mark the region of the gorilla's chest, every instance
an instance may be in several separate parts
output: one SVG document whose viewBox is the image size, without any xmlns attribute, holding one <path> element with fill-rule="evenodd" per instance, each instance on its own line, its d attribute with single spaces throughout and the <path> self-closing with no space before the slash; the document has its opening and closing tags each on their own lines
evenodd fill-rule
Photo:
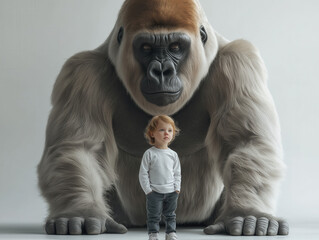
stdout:
<svg viewBox="0 0 319 240">
<path fill-rule="evenodd" d="M 149 146 L 144 137 L 144 131 L 148 122 L 152 117 L 137 107 L 135 103 L 131 100 L 129 96 L 124 97 L 118 103 L 113 118 L 113 129 L 116 142 L 118 147 L 129 154 L 134 156 L 141 157 L 145 151 Z M 210 121 L 208 113 L 198 92 L 197 92 L 189 102 L 178 112 L 172 116 L 181 130 L 180 134 L 170 146 L 173 149 L 181 156 L 190 154 L 196 152 L 205 146 L 205 141 Z"/>
</svg>

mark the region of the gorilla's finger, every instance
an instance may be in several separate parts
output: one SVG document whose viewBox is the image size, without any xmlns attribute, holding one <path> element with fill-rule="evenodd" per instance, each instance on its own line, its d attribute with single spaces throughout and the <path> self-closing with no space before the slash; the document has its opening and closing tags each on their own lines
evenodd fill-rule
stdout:
<svg viewBox="0 0 319 240">
<path fill-rule="evenodd" d="M 267 233 L 267 235 L 272 236 L 277 235 L 278 233 L 279 224 L 276 220 L 272 219 L 270 219 L 268 228 Z"/>
<path fill-rule="evenodd" d="M 226 223 L 226 228 L 227 232 L 231 235 L 237 236 L 242 235 L 242 230 L 243 228 L 244 218 L 239 216 L 231 219 Z"/>
<path fill-rule="evenodd" d="M 92 217 L 90 218 L 86 218 L 84 223 L 85 229 L 87 234 L 92 235 L 100 234 L 101 232 L 101 222 L 98 218 L 94 218 Z"/>
<path fill-rule="evenodd" d="M 261 218 L 258 218 L 257 222 L 256 231 L 256 235 L 259 236 L 263 236 L 267 234 L 267 231 L 269 222 L 268 218 L 264 217 L 259 217 Z"/>
<path fill-rule="evenodd" d="M 256 223 L 257 219 L 255 216 L 248 216 L 245 218 L 243 230 L 243 235 L 245 235 L 250 236 L 255 234 L 256 227 Z"/>
<path fill-rule="evenodd" d="M 45 230 L 47 234 L 54 234 L 56 233 L 55 228 L 55 222 L 52 218 L 51 220 L 48 220 L 45 225 Z"/>
<path fill-rule="evenodd" d="M 119 233 L 123 234 L 127 232 L 127 228 L 124 225 L 120 224 L 119 224 L 112 219 L 107 219 L 105 223 L 106 231 L 106 232 L 111 233 Z"/>
<path fill-rule="evenodd" d="M 278 234 L 281 235 L 288 235 L 289 233 L 289 225 L 287 221 L 283 220 L 281 221 L 279 221 L 279 227 Z"/>
<path fill-rule="evenodd" d="M 219 222 L 217 223 L 209 226 L 204 229 L 204 233 L 210 235 L 222 233 L 223 233 L 227 232 L 225 230 L 225 226 L 223 222 Z"/>
<path fill-rule="evenodd" d="M 74 217 L 69 220 L 69 225 L 68 223 L 69 229 L 69 234 L 73 235 L 77 235 L 82 234 L 82 230 L 84 225 L 84 219 L 79 217 Z"/>
<path fill-rule="evenodd" d="M 56 234 L 60 235 L 64 235 L 68 234 L 68 219 L 66 218 L 58 218 L 57 220 L 56 218 L 55 224 L 56 230 Z"/>
</svg>

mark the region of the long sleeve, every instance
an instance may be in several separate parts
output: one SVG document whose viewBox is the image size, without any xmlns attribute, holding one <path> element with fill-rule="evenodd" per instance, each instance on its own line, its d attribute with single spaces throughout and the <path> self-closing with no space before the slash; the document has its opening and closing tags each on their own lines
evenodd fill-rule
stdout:
<svg viewBox="0 0 319 240">
<path fill-rule="evenodd" d="M 142 188 L 145 193 L 146 194 L 147 194 L 153 191 L 152 190 L 150 186 L 149 171 L 149 158 L 148 160 L 149 153 L 148 155 L 147 152 L 145 153 L 144 154 L 141 162 L 139 174 L 139 178 L 140 184 Z"/>
<path fill-rule="evenodd" d="M 177 154 L 176 153 L 176 157 L 174 165 L 174 187 L 175 191 L 180 191 L 181 187 L 181 168 L 179 159 Z"/>
</svg>

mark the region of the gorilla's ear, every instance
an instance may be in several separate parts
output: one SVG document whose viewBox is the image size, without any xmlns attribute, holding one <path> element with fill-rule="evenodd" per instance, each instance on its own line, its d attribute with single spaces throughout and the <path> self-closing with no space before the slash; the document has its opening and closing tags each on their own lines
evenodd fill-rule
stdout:
<svg viewBox="0 0 319 240">
<path fill-rule="evenodd" d="M 121 42 L 123 37 L 124 31 L 123 27 L 120 27 L 117 38 L 119 45 Z"/>
<path fill-rule="evenodd" d="M 207 34 L 205 29 L 204 26 L 201 26 L 200 29 L 201 41 L 202 39 L 203 44 L 205 44 L 207 40 Z"/>
</svg>

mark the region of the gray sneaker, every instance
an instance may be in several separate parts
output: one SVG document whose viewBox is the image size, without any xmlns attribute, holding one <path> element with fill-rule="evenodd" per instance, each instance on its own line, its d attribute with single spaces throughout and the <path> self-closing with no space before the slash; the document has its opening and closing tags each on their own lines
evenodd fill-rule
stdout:
<svg viewBox="0 0 319 240">
<path fill-rule="evenodd" d="M 157 233 L 150 233 L 149 236 L 149 240 L 159 240 L 159 234 Z"/>
<path fill-rule="evenodd" d="M 177 236 L 175 232 L 170 232 L 172 233 L 166 234 L 166 236 L 165 240 L 178 240 Z"/>
</svg>

